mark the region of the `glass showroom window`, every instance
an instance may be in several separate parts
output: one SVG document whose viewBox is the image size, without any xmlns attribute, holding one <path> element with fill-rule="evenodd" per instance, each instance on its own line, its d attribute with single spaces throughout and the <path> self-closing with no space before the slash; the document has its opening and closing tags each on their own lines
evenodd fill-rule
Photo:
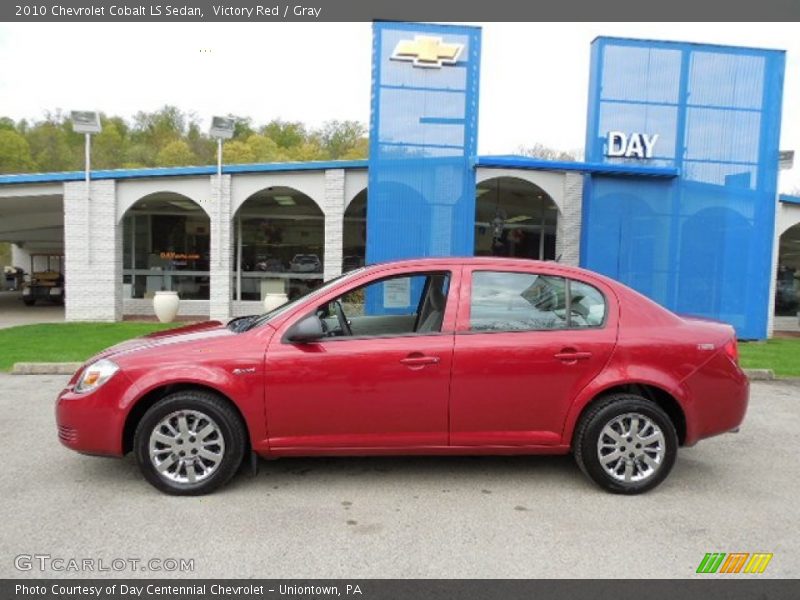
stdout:
<svg viewBox="0 0 800 600">
<path fill-rule="evenodd" d="M 476 189 L 475 256 L 498 256 L 547 260 L 556 260 L 556 235 L 558 208 L 550 196 L 539 187 L 529 182 L 514 177 L 499 177 L 480 182 Z"/>
<path fill-rule="evenodd" d="M 182 299 L 193 300 L 209 300 L 209 236 L 210 224 L 207 214 L 193 201 L 176 194 L 159 194 L 143 198 L 127 212 L 123 220 L 123 298 L 152 298 L 157 290 L 177 291 Z"/>
<path fill-rule="evenodd" d="M 234 266 L 233 299 L 262 301 L 267 294 L 285 294 L 291 300 L 321 285 L 323 278 L 324 240 L 324 216 L 320 208 L 311 198 L 292 188 L 275 186 L 265 189 L 249 197 L 238 211 L 234 219 Z"/>
</svg>

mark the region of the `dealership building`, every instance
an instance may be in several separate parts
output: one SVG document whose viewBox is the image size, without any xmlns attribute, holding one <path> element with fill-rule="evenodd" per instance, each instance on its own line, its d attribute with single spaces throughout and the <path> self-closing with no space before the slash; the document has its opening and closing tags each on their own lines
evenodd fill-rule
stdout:
<svg viewBox="0 0 800 600">
<path fill-rule="evenodd" d="M 414 256 L 495 255 L 554 260 L 603 272 L 678 312 L 709 317 L 732 323 L 742 339 L 762 339 L 772 334 L 775 313 L 796 311 L 797 278 L 800 274 L 800 198 L 778 195 L 779 147 L 785 54 L 776 50 L 601 37 L 592 43 L 584 162 L 550 161 L 523 156 L 477 156 L 477 128 L 481 43 L 480 28 L 382 22 L 374 23 L 370 152 L 368 160 L 269 164 L 223 165 L 221 178 L 215 166 L 93 171 L 88 185 L 82 172 L 0 175 L 0 240 L 13 242 L 13 263 L 30 271 L 31 254 L 64 253 L 66 320 L 110 320 L 153 314 L 152 295 L 163 289 L 180 293 L 180 314 L 221 319 L 257 312 L 264 294 L 279 291 L 294 296 L 361 264 Z"/>
</svg>

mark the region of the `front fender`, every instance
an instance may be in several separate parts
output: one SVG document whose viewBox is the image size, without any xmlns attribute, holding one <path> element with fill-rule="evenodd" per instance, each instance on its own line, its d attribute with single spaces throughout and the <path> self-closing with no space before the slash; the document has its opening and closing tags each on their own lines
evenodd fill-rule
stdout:
<svg viewBox="0 0 800 600">
<path fill-rule="evenodd" d="M 255 367 L 251 362 L 247 362 L 246 372 L 239 374 L 232 373 L 237 366 L 233 360 L 229 366 L 205 365 L 201 364 L 169 365 L 149 369 L 136 377 L 133 383 L 119 399 L 118 409 L 125 414 L 126 421 L 135 406 L 150 393 L 158 389 L 173 385 L 193 385 L 214 391 L 231 401 L 241 413 L 250 438 L 251 443 L 254 447 L 267 437 L 264 415 L 263 374 L 263 363 Z"/>
</svg>

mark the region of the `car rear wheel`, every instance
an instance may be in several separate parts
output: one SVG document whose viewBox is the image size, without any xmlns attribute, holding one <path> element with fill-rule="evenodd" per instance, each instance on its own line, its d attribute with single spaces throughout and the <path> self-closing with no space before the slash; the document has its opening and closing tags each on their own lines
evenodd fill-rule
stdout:
<svg viewBox="0 0 800 600">
<path fill-rule="evenodd" d="M 23 300 L 24 304 L 27 306 L 33 306 L 35 303 L 35 298 L 24 297 Z"/>
<path fill-rule="evenodd" d="M 134 452 L 141 471 L 149 482 L 163 492 L 175 495 L 200 495 L 209 493 L 228 482 L 236 472 L 241 464 L 245 448 L 245 429 L 236 411 L 224 400 L 209 392 L 190 390 L 171 394 L 155 404 L 147 411 L 138 425 L 134 437 Z"/>
<path fill-rule="evenodd" d="M 588 410 L 581 420 L 575 434 L 573 449 L 576 461 L 583 472 L 598 485 L 611 492 L 625 494 L 638 494 L 656 487 L 667 477 L 674 464 L 677 454 L 678 440 L 674 425 L 664 411 L 654 403 L 634 394 L 616 394 L 606 397 Z"/>
</svg>

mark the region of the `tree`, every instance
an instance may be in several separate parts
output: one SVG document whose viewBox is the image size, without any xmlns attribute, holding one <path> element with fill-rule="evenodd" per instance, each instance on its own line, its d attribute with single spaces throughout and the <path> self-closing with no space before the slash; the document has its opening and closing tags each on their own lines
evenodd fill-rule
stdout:
<svg viewBox="0 0 800 600">
<path fill-rule="evenodd" d="M 310 140 L 299 145 L 288 149 L 286 160 L 290 161 L 301 162 L 308 161 L 323 160 L 327 157 L 322 149 L 315 140 Z"/>
<path fill-rule="evenodd" d="M 303 144 L 308 136 L 304 125 L 299 122 L 286 122 L 277 118 L 261 128 L 259 133 L 273 140 L 281 148 L 287 149 L 299 146 Z"/>
<path fill-rule="evenodd" d="M 255 162 L 255 156 L 253 151 L 247 143 L 239 140 L 233 140 L 224 144 L 223 149 L 223 162 L 230 164 L 236 164 L 251 163 Z"/>
<path fill-rule="evenodd" d="M 79 169 L 83 165 L 82 138 L 77 134 L 71 134 L 78 138 L 78 144 L 69 142 L 70 133 L 57 118 L 50 117 L 46 120 L 38 123 L 33 126 L 26 137 L 30 147 L 31 154 L 35 163 L 35 168 L 40 171 L 61 171 Z M 82 148 L 78 152 L 72 152 L 76 148 Z"/>
<path fill-rule="evenodd" d="M 157 157 L 157 165 L 166 167 L 183 166 L 196 164 L 197 160 L 186 141 L 182 140 L 175 140 L 170 142 L 159 151 Z"/>
<path fill-rule="evenodd" d="M 286 155 L 284 151 L 279 148 L 276 142 L 267 136 L 258 134 L 253 134 L 248 138 L 246 142 L 252 153 L 255 162 L 281 162 L 286 160 Z"/>
<path fill-rule="evenodd" d="M 233 139 L 246 139 L 255 133 L 255 132 L 252 126 L 252 119 L 249 117 L 244 117 L 233 115 L 228 115 L 235 120 Z"/>
<path fill-rule="evenodd" d="M 102 131 L 92 137 L 92 167 L 98 169 L 135 168 L 197 164 L 213 165 L 216 161 L 216 144 L 194 114 L 170 105 L 166 105 L 154 111 L 139 111 L 130 121 L 118 116 L 101 115 Z M 259 127 L 247 116 L 232 116 L 236 121 L 234 137 L 225 143 L 224 161 L 231 164 L 364 158 L 369 153 L 365 125 L 354 121 L 329 121 L 320 128 L 311 130 L 302 123 L 275 119 Z M 43 119 L 31 122 L 0 116 L 0 132 L 4 132 L 4 144 L 0 152 L 0 172 L 82 170 L 84 163 L 84 136 L 74 132 L 71 119 L 60 111 L 46 112 Z"/>
<path fill-rule="evenodd" d="M 191 121 L 188 126 L 188 130 L 185 138 L 192 152 L 197 158 L 199 164 L 211 164 L 216 162 L 216 143 L 205 133 L 201 129 L 198 122 Z"/>
<path fill-rule="evenodd" d="M 518 153 L 524 156 L 539 158 L 547 160 L 568 161 L 578 161 L 582 160 L 583 155 L 582 151 L 578 150 L 565 151 L 552 148 L 538 142 L 529 147 L 522 146 L 518 148 Z"/>
<path fill-rule="evenodd" d="M 34 167 L 34 162 L 32 158 L 29 145 L 25 138 L 14 130 L 0 129 L 0 173 L 13 173 L 31 171 Z"/>
<path fill-rule="evenodd" d="M 347 160 L 351 160 L 367 158 L 369 154 L 369 140 L 367 137 L 363 137 L 356 142 L 355 146 L 350 149 L 342 156 L 340 158 Z"/>
<path fill-rule="evenodd" d="M 164 148 L 170 142 L 183 138 L 187 129 L 187 115 L 177 107 L 166 105 L 160 109 L 151 113 L 140 111 L 134 117 L 134 125 L 131 132 L 131 136 L 134 141 L 145 143 L 156 149 Z"/>
<path fill-rule="evenodd" d="M 326 122 L 323 126 L 317 133 L 320 141 L 320 145 L 328 158 L 336 159 L 344 156 L 358 145 L 359 141 L 365 137 L 366 133 L 366 127 L 361 123 L 354 121 L 342 121 L 335 120 Z"/>
<path fill-rule="evenodd" d="M 124 121 L 120 117 L 115 117 L 110 119 L 102 119 L 103 123 L 102 131 L 98 134 L 94 135 L 92 140 L 91 159 L 93 168 L 102 169 L 109 169 L 119 167 L 124 157 L 126 141 L 127 127 Z"/>
</svg>

